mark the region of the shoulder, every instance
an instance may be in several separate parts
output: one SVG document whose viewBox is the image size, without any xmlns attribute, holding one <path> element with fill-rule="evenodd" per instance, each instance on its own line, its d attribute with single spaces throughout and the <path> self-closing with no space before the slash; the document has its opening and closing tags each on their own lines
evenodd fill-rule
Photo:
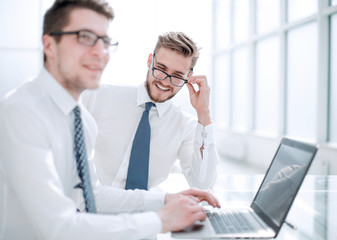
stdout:
<svg viewBox="0 0 337 240">
<path fill-rule="evenodd" d="M 136 97 L 137 91 L 137 87 L 131 86 L 123 86 L 103 84 L 97 89 L 93 90 L 86 90 L 82 95 L 82 101 L 85 106 L 86 106 L 98 103 L 110 103 L 114 101 L 121 101 L 129 98 Z"/>
<path fill-rule="evenodd" d="M 17 135 L 27 136 L 38 138 L 43 137 L 37 135 L 43 131 L 39 131 L 46 126 L 46 116 L 47 115 L 43 114 L 44 110 L 41 106 L 46 102 L 45 95 L 42 90 L 41 90 L 35 86 L 36 83 L 32 81 L 28 81 L 16 89 L 10 92 L 1 100 L 0 107 L 0 118 L 1 124 L 0 128 L 9 130 L 10 134 Z"/>
<path fill-rule="evenodd" d="M 0 109 L 1 115 L 6 112 L 6 114 L 24 114 L 38 109 L 39 102 L 42 102 L 45 95 L 43 91 L 38 87 L 36 82 L 31 80 L 27 80 L 21 85 L 17 88 L 12 90 L 5 95 L 1 100 L 0 105 Z"/>
</svg>

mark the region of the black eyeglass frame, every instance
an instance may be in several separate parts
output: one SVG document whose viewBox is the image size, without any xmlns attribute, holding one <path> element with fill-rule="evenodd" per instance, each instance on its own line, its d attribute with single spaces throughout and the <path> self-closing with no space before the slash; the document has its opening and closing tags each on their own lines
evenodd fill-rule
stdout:
<svg viewBox="0 0 337 240">
<path fill-rule="evenodd" d="M 106 36 L 99 36 L 93 32 L 88 30 L 80 30 L 76 31 L 58 31 L 49 33 L 50 36 L 55 36 L 70 35 L 74 34 L 77 35 L 77 41 L 81 44 L 88 46 L 94 46 L 100 38 L 103 42 L 106 49 L 108 49 L 111 47 L 115 47 L 116 49 L 119 43 L 118 41 L 111 43 L 111 41 L 112 39 Z M 97 37 L 96 38 L 93 42 L 92 44 L 87 44 L 79 40 L 81 32 L 88 33 L 93 35 Z"/>
<path fill-rule="evenodd" d="M 153 52 L 152 65 L 152 73 L 153 77 L 154 77 L 159 80 L 162 81 L 166 79 L 168 76 L 170 79 L 170 83 L 175 86 L 178 87 L 182 87 L 189 81 L 187 80 L 186 79 L 171 75 L 165 72 L 160 69 L 154 67 L 154 63 L 155 55 Z M 166 74 L 166 77 L 162 79 L 159 78 L 154 75 L 154 70 L 156 70 L 162 72 L 164 74 Z M 181 85 L 177 85 L 172 82 L 172 77 L 182 80 L 184 83 Z"/>
</svg>

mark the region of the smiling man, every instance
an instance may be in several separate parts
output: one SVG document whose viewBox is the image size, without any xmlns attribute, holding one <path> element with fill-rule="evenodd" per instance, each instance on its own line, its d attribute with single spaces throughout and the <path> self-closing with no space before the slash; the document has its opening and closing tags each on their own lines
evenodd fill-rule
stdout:
<svg viewBox="0 0 337 240">
<path fill-rule="evenodd" d="M 94 91 L 88 91 L 83 96 L 83 102 L 94 117 L 97 123 L 99 132 L 96 147 L 95 161 L 100 180 L 105 184 L 128 189 L 150 189 L 158 185 L 167 178 L 174 163 L 178 158 L 183 173 L 191 187 L 205 188 L 212 188 L 216 179 L 216 168 L 218 157 L 214 141 L 214 130 L 209 107 L 209 97 L 210 89 L 208 85 L 206 76 L 200 75 L 193 75 L 193 69 L 199 57 L 199 51 L 196 45 L 186 34 L 179 32 L 169 32 L 159 36 L 154 52 L 150 54 L 147 61 L 148 70 L 146 81 L 137 87 L 129 87 L 105 85 Z M 197 118 L 188 114 L 172 102 L 171 98 L 177 94 L 185 84 L 189 91 L 190 101 L 197 113 Z M 144 113 L 146 113 L 147 133 L 142 130 Z M 134 77 L 128 68 L 126 77 Z"/>
</svg>

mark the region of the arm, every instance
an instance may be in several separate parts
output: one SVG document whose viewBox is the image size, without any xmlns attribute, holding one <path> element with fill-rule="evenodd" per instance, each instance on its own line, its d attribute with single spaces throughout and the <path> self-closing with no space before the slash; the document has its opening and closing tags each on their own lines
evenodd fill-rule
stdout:
<svg viewBox="0 0 337 240">
<path fill-rule="evenodd" d="M 164 205 L 165 193 L 157 191 L 133 190 L 126 190 L 109 186 L 99 185 L 101 186 L 95 187 L 95 196 L 97 211 L 101 213 L 110 214 L 123 213 L 127 212 L 131 213 L 134 212 L 153 211 L 157 211 L 161 209 Z"/>
<path fill-rule="evenodd" d="M 188 124 L 188 127 L 186 137 L 179 151 L 179 157 L 184 174 L 190 186 L 205 189 L 213 187 L 215 183 L 217 174 L 216 167 L 218 160 L 218 155 L 215 144 L 214 129 L 214 124 L 211 122 L 209 106 L 209 94 L 210 90 L 208 86 L 206 76 L 193 76 L 188 79 L 187 87 L 189 91 L 191 104 L 196 109 L 198 117 L 198 124 Z M 197 84 L 199 89 L 198 91 L 195 90 L 192 84 Z"/>
</svg>

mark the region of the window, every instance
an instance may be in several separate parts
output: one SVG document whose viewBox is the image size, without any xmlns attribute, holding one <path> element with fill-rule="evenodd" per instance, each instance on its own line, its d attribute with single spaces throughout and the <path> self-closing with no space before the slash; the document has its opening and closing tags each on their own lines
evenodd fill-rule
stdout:
<svg viewBox="0 0 337 240">
<path fill-rule="evenodd" d="M 233 7 L 233 24 L 234 24 L 233 28 L 234 38 L 233 37 L 234 42 L 238 43 L 243 41 L 247 39 L 249 35 L 249 0 L 235 0 L 237 1 L 232 1 Z"/>
<path fill-rule="evenodd" d="M 324 144 L 329 141 L 337 142 L 337 106 L 337 74 L 337 35 L 337 8 L 330 5 L 337 6 L 337 0 L 239 0 L 214 0 L 215 19 L 222 22 L 215 22 L 213 38 L 216 43 L 213 49 L 214 82 L 215 96 L 214 109 L 217 115 L 215 126 L 227 126 L 229 134 L 233 134 L 239 139 L 246 143 L 252 139 L 279 139 L 279 137 L 286 136 Z M 220 95 L 227 91 L 227 82 L 229 87 L 229 102 L 218 107 L 218 100 L 225 101 L 225 97 Z M 229 125 L 222 110 L 229 104 Z M 219 81 L 219 75 L 223 79 L 228 79 L 225 84 Z M 228 70 L 224 67 L 227 62 L 230 73 L 223 73 Z M 246 147 L 252 150 L 255 145 Z M 326 44 L 329 40 L 331 47 Z"/>
<path fill-rule="evenodd" d="M 40 46 L 41 40 L 40 13 L 38 12 L 39 0 L 34 0 L 30 1 L 20 1 L 20 7 L 18 7 L 18 1 L 0 1 L 0 9 L 6 9 L 6 11 L 1 11 L 0 18 L 1 25 L 0 26 L 1 37 L 0 40 L 0 47 L 3 48 L 20 49 L 36 48 L 36 49 Z M 23 21 L 22 23 L 23 18 L 25 27 L 22 27 Z M 4 24 L 9 22 L 12 24 Z"/>
<path fill-rule="evenodd" d="M 255 118 L 255 130 L 268 134 L 277 135 L 280 115 L 280 107 L 279 103 L 280 93 L 279 89 L 280 85 L 279 55 L 280 47 L 279 37 L 272 37 L 258 42 L 256 49 L 256 88 L 255 97 L 256 101 Z"/>
<path fill-rule="evenodd" d="M 230 65 L 229 56 L 226 54 L 220 56 L 216 58 L 215 63 L 215 77 L 216 87 L 211 89 L 215 96 L 215 102 L 214 106 L 215 110 L 214 112 L 215 118 L 215 122 L 218 123 L 218 127 L 223 128 L 227 128 L 229 125 L 229 119 L 230 113 L 229 109 L 230 95 L 230 87 L 229 83 L 230 75 Z"/>
<path fill-rule="evenodd" d="M 247 47 L 243 47 L 238 49 L 233 52 L 233 70 L 232 83 L 231 81 L 232 87 L 232 94 L 231 98 L 233 102 L 232 101 L 231 118 L 231 124 L 233 128 L 239 131 L 244 131 L 248 130 L 249 119 L 249 115 L 248 115 L 250 107 L 249 106 L 249 52 Z"/>
<path fill-rule="evenodd" d="M 10 90 L 16 87 L 27 78 L 37 75 L 40 69 L 42 62 L 42 57 L 40 48 L 41 44 L 41 34 L 40 15 L 38 11 L 39 4 L 39 0 L 25 1 L 19 1 L 20 5 L 18 8 L 18 1 L 0 1 L 0 9 L 5 9 L 5 11 L 1 11 L 0 18 L 0 30 L 1 34 L 0 41 L 0 63 L 2 67 L 0 75 L 1 79 L 0 96 L 1 97 Z M 24 19 L 24 23 L 23 25 L 22 19 Z"/>
<path fill-rule="evenodd" d="M 330 72 L 331 70 L 330 77 L 330 119 L 329 123 L 330 131 L 330 138 L 329 140 L 334 142 L 337 143 L 337 89 L 337 67 L 336 69 L 337 63 L 337 14 L 336 14 L 331 17 L 331 53 Z"/>
<path fill-rule="evenodd" d="M 231 42 L 230 43 L 231 38 L 230 25 L 231 21 L 230 20 L 230 16 L 231 11 L 230 0 L 220 0 L 215 4 L 217 4 L 215 9 L 216 13 L 215 23 L 216 31 L 215 43 L 217 49 L 224 49 L 229 46 Z"/>
<path fill-rule="evenodd" d="M 288 21 L 291 22 L 307 17 L 317 12 L 317 0 L 289 0 L 287 1 L 288 9 Z"/>
<path fill-rule="evenodd" d="M 271 31 L 271 30 L 275 30 L 279 26 L 280 12 L 279 7 L 280 5 L 279 0 L 258 0 L 257 3 L 257 33 L 259 34 Z"/>
<path fill-rule="evenodd" d="M 288 36 L 287 67 L 288 71 L 287 78 L 287 101 L 286 110 L 287 119 L 286 123 L 287 133 L 292 136 L 300 136 L 306 138 L 315 139 L 316 129 L 316 125 L 317 79 L 317 50 L 317 23 L 309 23 L 309 24 L 290 30 Z"/>
</svg>

